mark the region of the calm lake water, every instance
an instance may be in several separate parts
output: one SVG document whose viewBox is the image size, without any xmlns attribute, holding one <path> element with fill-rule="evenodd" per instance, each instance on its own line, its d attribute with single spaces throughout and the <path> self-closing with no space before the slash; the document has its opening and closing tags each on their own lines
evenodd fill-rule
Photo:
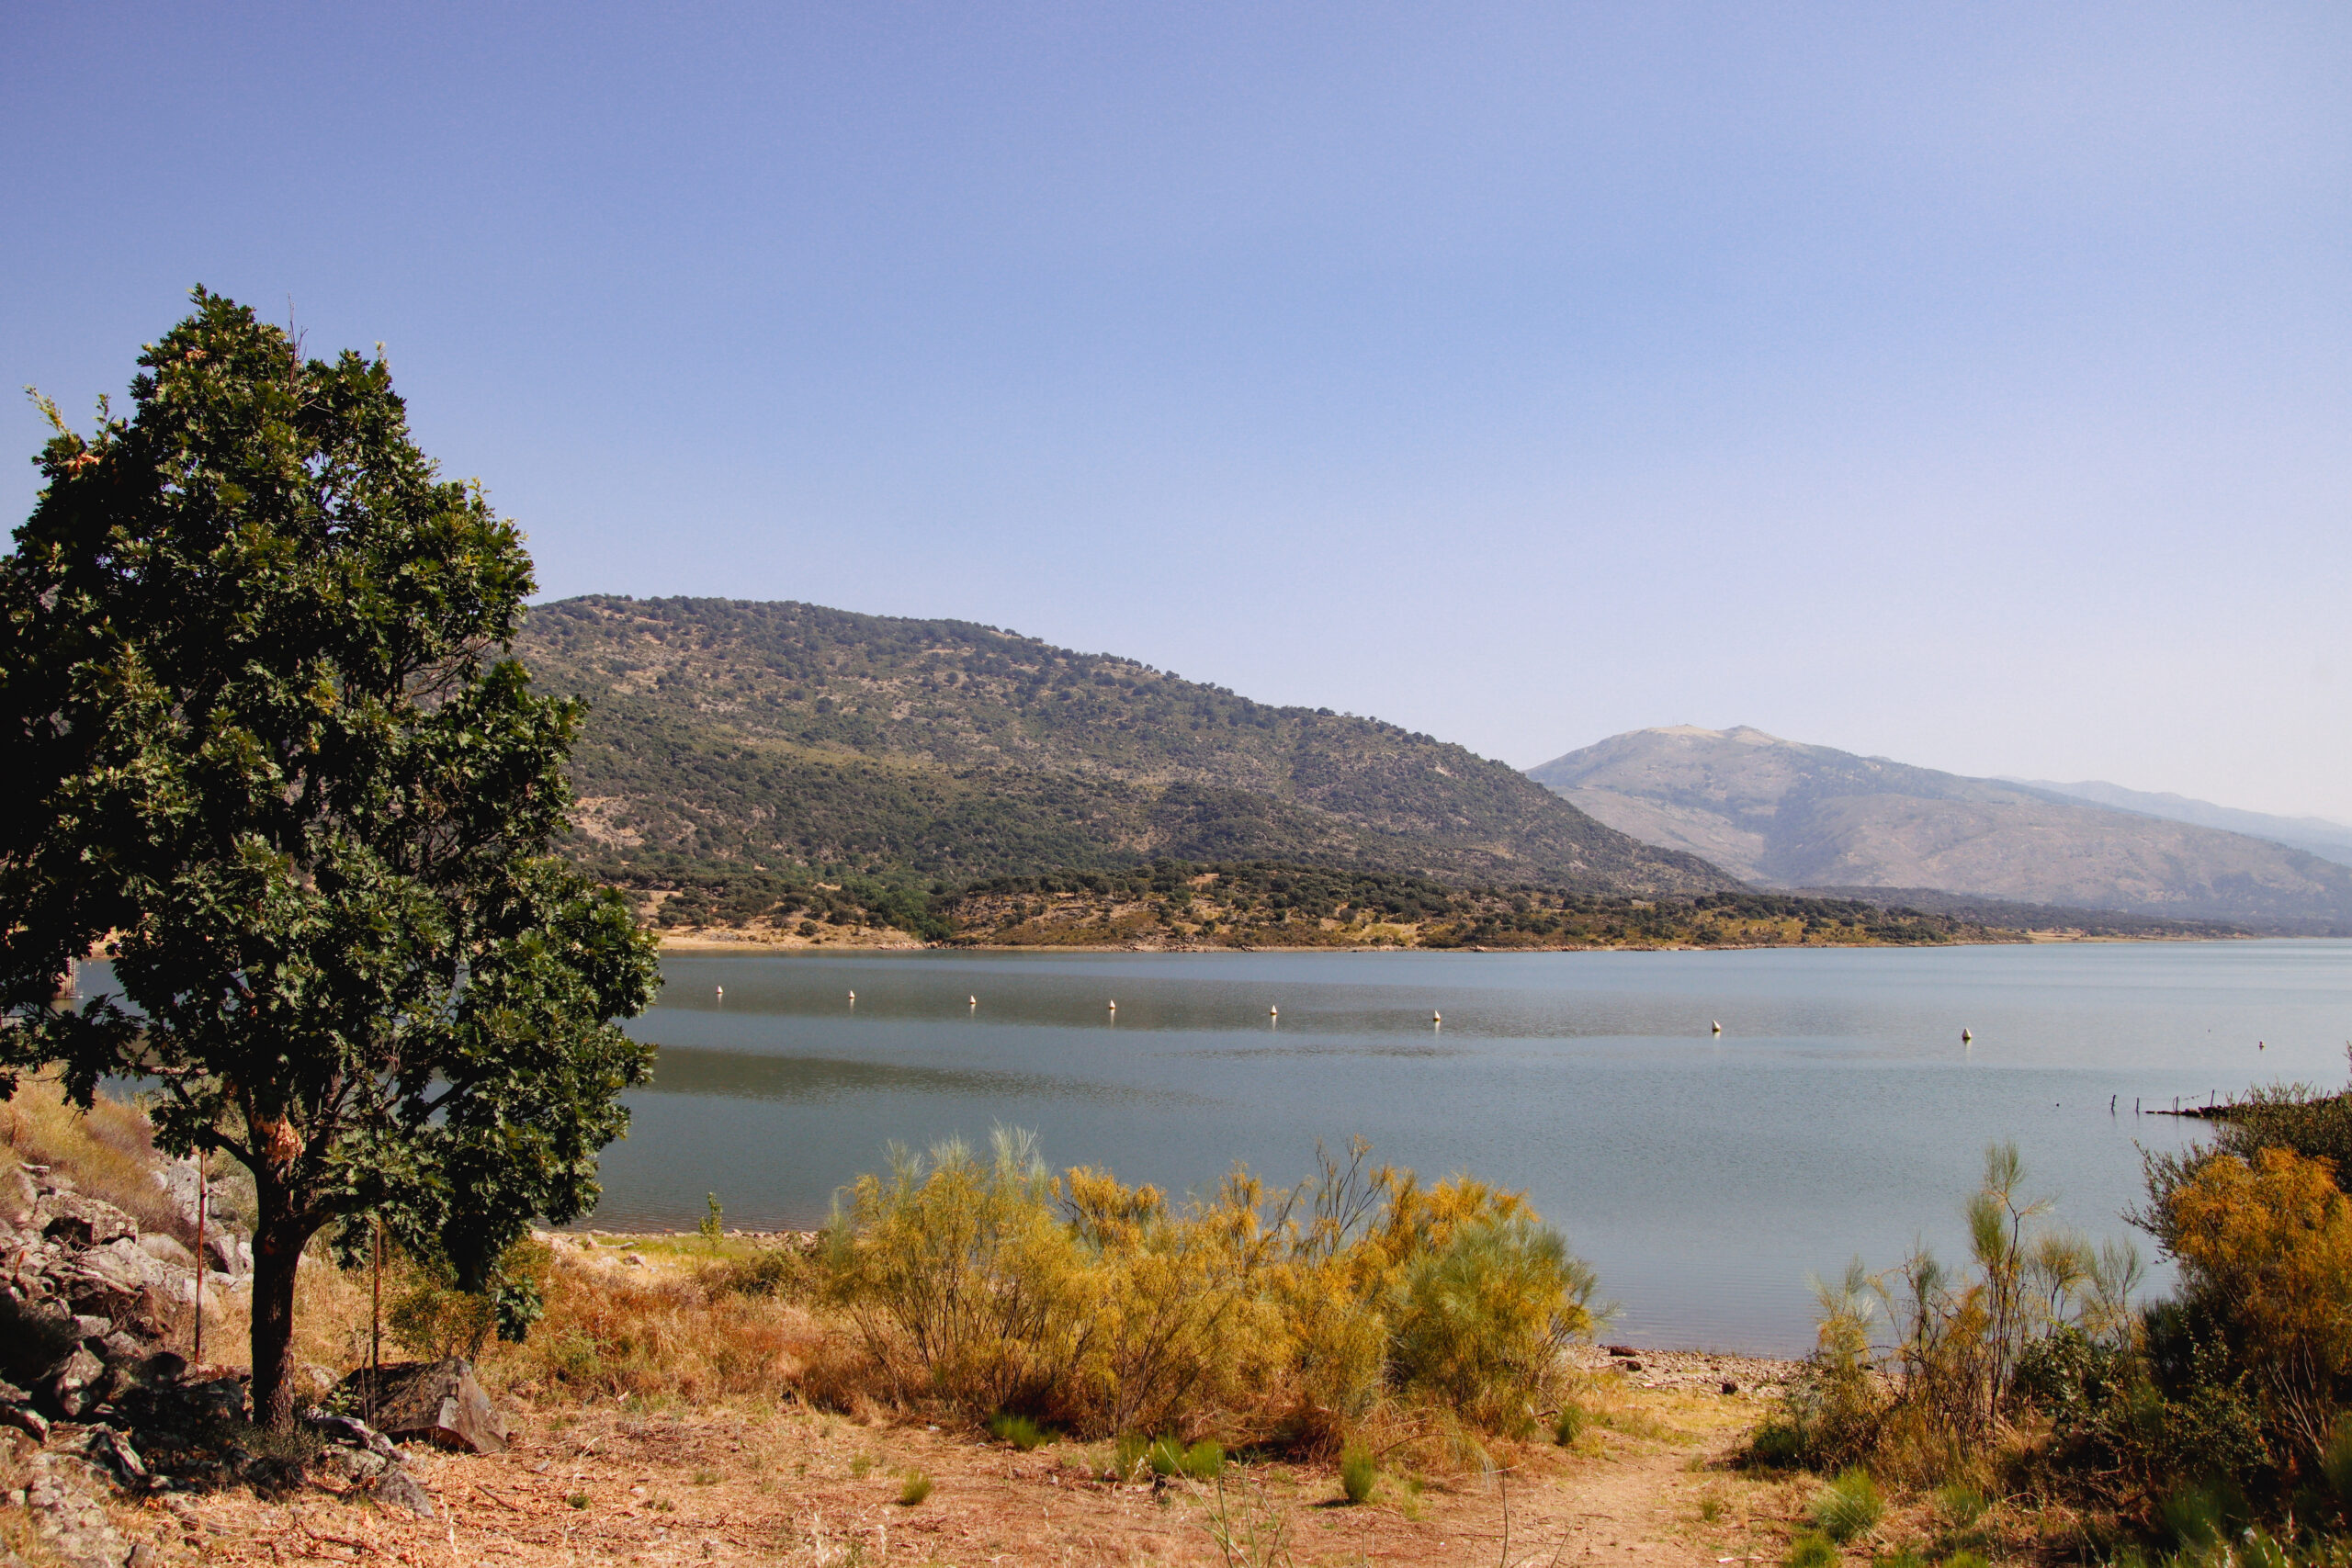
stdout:
<svg viewBox="0 0 2352 1568">
<path fill-rule="evenodd" d="M 653 1086 L 632 1096 L 633 1132 L 603 1158 L 606 1199 L 593 1224 L 616 1229 L 690 1227 L 715 1190 L 731 1226 L 813 1226 L 840 1185 L 882 1164 L 890 1141 L 920 1147 L 955 1134 L 982 1145 L 995 1124 L 1034 1129 L 1052 1165 L 1094 1164 L 1179 1191 L 1206 1187 L 1237 1160 L 1282 1183 L 1310 1172 L 1315 1143 L 1370 1137 L 1378 1158 L 1521 1188 L 1600 1270 L 1603 1293 L 1622 1304 L 1611 1339 L 1763 1351 L 1803 1350 L 1811 1341 L 1808 1271 L 1830 1275 L 1856 1254 L 1881 1269 L 1922 1237 L 1953 1258 L 1964 1253 L 1959 1213 L 1990 1140 L 2014 1137 L 2062 1220 L 2095 1236 L 2132 1234 L 2119 1217 L 2138 1193 L 2138 1145 L 2179 1147 L 2199 1125 L 2132 1111 L 2282 1077 L 2340 1084 L 2352 1025 L 2352 942 L 2315 941 L 1665 953 L 914 954 L 668 957 L 662 1003 L 631 1029 L 662 1047 Z"/>
</svg>

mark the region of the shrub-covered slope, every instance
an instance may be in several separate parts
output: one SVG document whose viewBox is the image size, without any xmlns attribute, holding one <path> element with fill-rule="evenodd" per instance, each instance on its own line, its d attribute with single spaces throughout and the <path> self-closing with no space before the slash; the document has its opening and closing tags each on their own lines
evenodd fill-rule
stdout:
<svg viewBox="0 0 2352 1568">
<path fill-rule="evenodd" d="M 1111 870 L 1165 856 L 1201 861 L 1274 860 L 1598 892 L 1698 892 L 1737 885 L 1695 855 L 1654 849 L 1599 823 L 1506 765 L 1379 721 L 1260 704 L 1114 656 L 1080 654 L 973 623 L 873 617 L 804 604 L 587 597 L 535 608 L 517 649 L 545 688 L 586 694 L 595 705 L 573 765 L 585 855 L 631 881 L 725 866 L 900 874 L 944 882 L 1069 868 Z"/>
</svg>

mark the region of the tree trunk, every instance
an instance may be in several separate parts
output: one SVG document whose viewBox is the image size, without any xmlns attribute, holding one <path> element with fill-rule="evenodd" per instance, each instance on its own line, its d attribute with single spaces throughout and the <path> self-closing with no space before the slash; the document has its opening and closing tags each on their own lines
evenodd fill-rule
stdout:
<svg viewBox="0 0 2352 1568">
<path fill-rule="evenodd" d="M 294 1393 L 292 1350 L 297 1269 L 308 1236 L 299 1221 L 289 1214 L 264 1213 L 254 1238 L 254 1268 L 251 1308 L 252 1406 L 254 1422 L 274 1428 L 285 1428 L 292 1423 Z"/>
</svg>

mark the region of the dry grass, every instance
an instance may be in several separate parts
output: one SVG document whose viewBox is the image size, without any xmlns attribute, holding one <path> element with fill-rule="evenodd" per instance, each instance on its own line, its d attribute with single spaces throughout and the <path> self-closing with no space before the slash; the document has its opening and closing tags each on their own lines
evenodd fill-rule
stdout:
<svg viewBox="0 0 2352 1568">
<path fill-rule="evenodd" d="M 567 1237 L 559 1239 L 547 1294 L 547 1314 L 523 1345 L 494 1344 L 484 1350 L 482 1371 L 493 1386 L 533 1400 L 624 1398 L 662 1408 L 745 1396 L 772 1397 L 788 1390 L 845 1404 L 854 1382 L 839 1343 L 803 1305 L 781 1297 L 746 1294 L 729 1288 L 729 1268 L 744 1249 L 718 1254 L 639 1243 L 624 1254 Z M 647 1259 L 641 1266 L 626 1264 L 627 1255 Z"/>
<path fill-rule="evenodd" d="M 0 1105 L 0 1131 L 16 1158 L 46 1167 L 72 1181 L 76 1190 L 124 1210 L 146 1231 L 169 1235 L 192 1247 L 194 1230 L 152 1176 L 163 1157 L 154 1148 L 146 1114 L 136 1103 L 101 1096 L 87 1114 L 67 1103 L 54 1077 L 41 1075 L 22 1080 L 14 1098 Z"/>
</svg>

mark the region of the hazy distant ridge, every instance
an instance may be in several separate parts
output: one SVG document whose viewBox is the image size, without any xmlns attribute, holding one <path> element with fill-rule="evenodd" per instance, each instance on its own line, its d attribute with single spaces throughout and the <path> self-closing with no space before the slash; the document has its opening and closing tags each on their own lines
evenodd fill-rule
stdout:
<svg viewBox="0 0 2352 1568">
<path fill-rule="evenodd" d="M 1746 727 L 1722 731 L 1679 727 L 1623 733 L 1531 770 L 1531 775 L 1601 821 L 1646 841 L 1698 854 L 1750 881 L 1775 887 L 1930 887 L 1984 897 L 2298 930 L 2352 930 L 2352 867 L 2266 838 L 2067 796 L 2046 787 L 1973 778 L 1782 739 Z"/>
<path fill-rule="evenodd" d="M 2352 827 L 2318 817 L 2290 818 L 2225 807 L 2170 793 L 2143 792 L 2100 781 L 2071 783 L 2034 780 L 2008 780 L 2034 789 L 2140 814 L 2267 839 L 2342 864 L 2352 865 Z"/>
</svg>

